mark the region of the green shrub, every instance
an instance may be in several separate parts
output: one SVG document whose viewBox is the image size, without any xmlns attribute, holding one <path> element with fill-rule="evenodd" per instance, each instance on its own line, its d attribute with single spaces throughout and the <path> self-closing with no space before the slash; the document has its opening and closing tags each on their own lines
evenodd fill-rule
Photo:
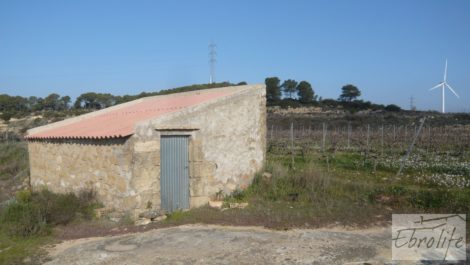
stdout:
<svg viewBox="0 0 470 265">
<path fill-rule="evenodd" d="M 393 112 L 397 112 L 401 111 L 401 108 L 398 106 L 394 104 L 389 104 L 391 105 L 387 105 L 384 109 L 387 111 Z"/>
<path fill-rule="evenodd" d="M 21 190 L 23 191 L 18 191 L 16 194 L 16 200 L 19 202 L 23 203 L 27 203 L 31 201 L 32 197 L 32 195 L 30 191 L 28 190 Z"/>
<path fill-rule="evenodd" d="M 76 213 L 79 211 L 80 205 L 78 197 L 74 193 L 60 194 L 53 193 L 47 190 L 43 190 L 40 192 L 34 194 L 34 199 L 41 205 L 42 214 L 48 224 L 56 225 L 61 224 L 66 224 L 73 220 L 76 216 Z"/>
<path fill-rule="evenodd" d="M 449 212 L 462 213 L 466 213 L 470 212 L 470 192 L 467 190 L 453 190 L 451 194 L 452 194 L 452 198 L 447 202 L 448 204 L 446 208 L 449 209 Z"/>
<path fill-rule="evenodd" d="M 367 193 L 366 195 L 368 202 L 373 203 L 375 203 L 378 196 L 385 193 L 385 191 L 383 187 L 376 187 Z"/>
<path fill-rule="evenodd" d="M 96 199 L 96 194 L 95 190 L 91 189 L 87 190 L 83 190 L 78 193 L 79 209 L 78 215 L 79 213 L 83 219 L 89 220 L 93 219 L 95 216 L 95 211 L 93 210 L 104 207 L 104 205 L 98 201 Z"/>
<path fill-rule="evenodd" d="M 439 190 L 422 190 L 411 193 L 409 200 L 413 207 L 424 209 L 437 209 L 446 206 L 446 202 L 450 202 L 449 194 L 447 191 Z"/>
<path fill-rule="evenodd" d="M 29 168 L 28 163 L 27 145 L 23 142 L 11 142 L 9 143 L 0 143 L 0 180 L 13 180 L 16 176 L 21 177 L 26 176 Z M 7 199 L 4 194 L 0 194 L 0 201 Z M 19 185 L 20 183 L 14 184 Z M 1 193 L 1 187 L 0 190 Z"/>
<path fill-rule="evenodd" d="M 243 201 L 245 198 L 245 196 L 244 191 L 238 189 L 234 191 L 232 195 L 233 197 L 234 198 L 239 201 Z"/>
<path fill-rule="evenodd" d="M 390 194 L 395 195 L 402 195 L 406 194 L 407 190 L 405 187 L 398 185 L 394 185 L 388 188 Z"/>
<path fill-rule="evenodd" d="M 15 114 L 14 112 L 4 111 L 4 112 L 0 114 L 0 119 L 2 119 L 6 122 L 8 122 Z"/>
<path fill-rule="evenodd" d="M 239 202 L 244 201 L 244 200 L 246 196 L 245 191 L 238 189 L 236 189 L 236 190 L 231 193 L 233 194 L 231 194 L 224 199 L 228 202 Z"/>
<path fill-rule="evenodd" d="M 47 233 L 47 226 L 45 221 L 41 213 L 41 208 L 39 204 L 30 202 L 25 203 L 19 201 L 9 205 L 2 211 L 2 215 L 0 219 L 2 226 L 7 234 L 14 236 L 21 236 L 25 237 L 38 234 L 42 234 Z"/>
<path fill-rule="evenodd" d="M 16 201 L 9 204 L 0 212 L 0 222 L 3 228 L 8 234 L 26 237 L 31 235 L 44 234 L 48 233 L 50 227 L 59 224 L 68 224 L 79 216 L 88 219 L 93 218 L 94 209 L 101 206 L 95 199 L 95 193 L 92 191 L 83 191 L 76 195 L 74 193 L 58 194 L 45 189 L 38 192 L 21 191 L 16 194 Z"/>
<path fill-rule="evenodd" d="M 278 102 L 278 104 L 279 106 L 284 109 L 291 108 L 298 108 L 303 106 L 299 101 L 292 99 L 283 99 Z"/>
</svg>

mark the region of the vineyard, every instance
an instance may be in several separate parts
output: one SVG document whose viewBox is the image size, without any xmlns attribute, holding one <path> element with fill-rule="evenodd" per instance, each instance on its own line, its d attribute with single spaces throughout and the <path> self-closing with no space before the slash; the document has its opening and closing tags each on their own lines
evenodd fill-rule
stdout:
<svg viewBox="0 0 470 265">
<path fill-rule="evenodd" d="M 289 124 L 269 124 L 267 135 L 268 139 L 268 168 L 276 168 L 283 165 L 294 178 L 308 170 L 320 171 L 323 177 L 327 179 L 328 200 L 335 201 L 339 200 L 360 203 L 364 208 L 377 207 L 384 209 L 389 209 L 389 213 L 407 212 L 414 213 L 418 211 L 431 212 L 470 212 L 470 126 L 466 125 L 437 126 L 429 125 L 423 120 L 412 124 L 376 124 L 370 125 L 366 124 L 336 123 L 331 125 L 327 122 L 306 125 L 293 122 Z M 303 181 L 310 181 L 308 173 Z M 289 193 L 297 193 L 292 189 Z"/>
<path fill-rule="evenodd" d="M 327 123 L 323 123 L 316 127 L 296 127 L 293 122 L 290 129 L 277 129 L 273 124 L 268 133 L 269 142 L 268 149 L 271 154 L 285 154 L 307 156 L 311 154 L 320 154 L 326 157 L 341 153 L 347 153 L 359 155 L 362 159 L 363 165 L 372 163 L 374 167 L 391 170 L 398 170 L 402 161 L 405 172 L 414 173 L 439 173 L 448 178 L 452 176 L 459 179 L 466 179 L 465 186 L 470 188 L 470 126 L 445 126 L 441 127 L 423 126 L 418 134 L 419 125 L 408 126 L 404 125 L 383 125 L 375 127 L 368 125 L 356 127 L 350 126 L 329 128 Z M 409 157 L 405 160 L 405 156 L 415 137 L 416 139 Z"/>
<path fill-rule="evenodd" d="M 470 126 L 446 126 L 436 127 L 424 125 L 418 135 L 419 124 L 409 125 L 386 125 L 374 126 L 370 125 L 358 126 L 347 125 L 330 127 L 327 123 L 322 123 L 316 126 L 298 126 L 294 123 L 291 123 L 291 128 L 281 128 L 271 125 L 268 129 L 267 135 L 271 145 L 284 149 L 290 149 L 292 140 L 295 146 L 306 148 L 312 151 L 367 151 L 375 153 L 390 153 L 406 151 L 415 135 L 417 135 L 415 146 L 428 154 L 435 153 L 449 153 L 457 155 L 464 155 L 464 153 L 470 151 Z"/>
<path fill-rule="evenodd" d="M 342 117 L 295 115 L 290 114 L 281 118 L 273 115 L 268 115 L 266 176 L 258 175 L 252 185 L 245 190 L 236 192 L 225 199 L 229 202 L 234 201 L 249 202 L 250 207 L 241 212 L 207 213 L 207 209 L 193 210 L 190 215 L 194 218 L 208 221 L 221 220 L 229 223 L 234 220 L 246 224 L 280 228 L 289 227 L 315 227 L 336 223 L 360 225 L 390 221 L 392 213 L 440 212 L 445 213 L 470 213 L 470 122 L 452 119 L 445 125 L 442 117 L 422 122 L 415 117 L 399 116 L 389 119 L 397 122 L 384 122 L 383 117 L 365 116 Z M 5 199 L 23 186 L 28 170 L 27 152 L 21 133 L 26 130 L 20 126 L 13 128 L 10 122 L 9 130 L 0 134 L 0 159 L 2 194 Z"/>
</svg>

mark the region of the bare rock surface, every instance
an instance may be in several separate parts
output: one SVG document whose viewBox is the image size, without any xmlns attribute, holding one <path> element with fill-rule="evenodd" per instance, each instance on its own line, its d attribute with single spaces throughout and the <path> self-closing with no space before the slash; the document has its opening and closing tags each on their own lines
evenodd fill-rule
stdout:
<svg viewBox="0 0 470 265">
<path fill-rule="evenodd" d="M 208 225 L 185 225 L 183 226 L 152 230 L 144 232 L 118 236 L 90 238 L 66 241 L 51 248 L 49 252 L 51 258 L 47 265 L 64 264 L 70 265 L 79 264 L 129 264 L 277 264 L 342 264 L 357 265 L 442 264 L 438 262 L 391 262 L 391 227 L 380 227 L 357 230 L 347 230 L 342 228 L 314 229 L 298 229 L 286 231 L 278 231 L 255 227 L 239 227 Z M 464 261 L 456 264 L 469 264 Z"/>
<path fill-rule="evenodd" d="M 50 251 L 51 260 L 47 264 L 148 264 L 344 264 L 350 262 L 366 262 L 372 264 L 385 264 L 390 257 L 390 228 L 376 228 L 350 231 L 339 228 L 330 229 L 277 231 L 254 227 L 234 227 L 207 225 L 186 225 L 175 227 L 119 236 L 83 239 L 64 242 L 53 247 Z"/>
</svg>

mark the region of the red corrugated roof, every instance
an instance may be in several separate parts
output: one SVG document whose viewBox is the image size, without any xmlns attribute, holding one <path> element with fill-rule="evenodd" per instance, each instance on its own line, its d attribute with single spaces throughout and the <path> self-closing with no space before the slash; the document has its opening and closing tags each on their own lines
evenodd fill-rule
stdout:
<svg viewBox="0 0 470 265">
<path fill-rule="evenodd" d="M 27 136 L 28 139 L 61 138 L 107 138 L 124 137 L 134 134 L 135 123 L 164 115 L 165 114 L 179 111 L 185 108 L 206 102 L 230 94 L 230 92 L 203 92 L 205 93 L 178 94 L 167 96 L 160 96 L 145 98 L 132 104 L 132 103 L 110 110 L 105 109 L 94 113 L 88 117 L 84 117 L 66 124 L 42 129 Z"/>
</svg>

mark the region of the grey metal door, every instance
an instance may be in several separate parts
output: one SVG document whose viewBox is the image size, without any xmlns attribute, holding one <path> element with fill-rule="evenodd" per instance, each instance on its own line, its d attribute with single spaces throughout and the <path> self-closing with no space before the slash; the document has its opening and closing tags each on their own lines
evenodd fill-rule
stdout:
<svg viewBox="0 0 470 265">
<path fill-rule="evenodd" d="M 161 191 L 161 208 L 167 211 L 170 212 L 180 209 L 189 209 L 189 166 L 188 137 L 186 136 L 170 135 L 172 136 L 161 136 L 161 173 L 160 177 Z"/>
</svg>

